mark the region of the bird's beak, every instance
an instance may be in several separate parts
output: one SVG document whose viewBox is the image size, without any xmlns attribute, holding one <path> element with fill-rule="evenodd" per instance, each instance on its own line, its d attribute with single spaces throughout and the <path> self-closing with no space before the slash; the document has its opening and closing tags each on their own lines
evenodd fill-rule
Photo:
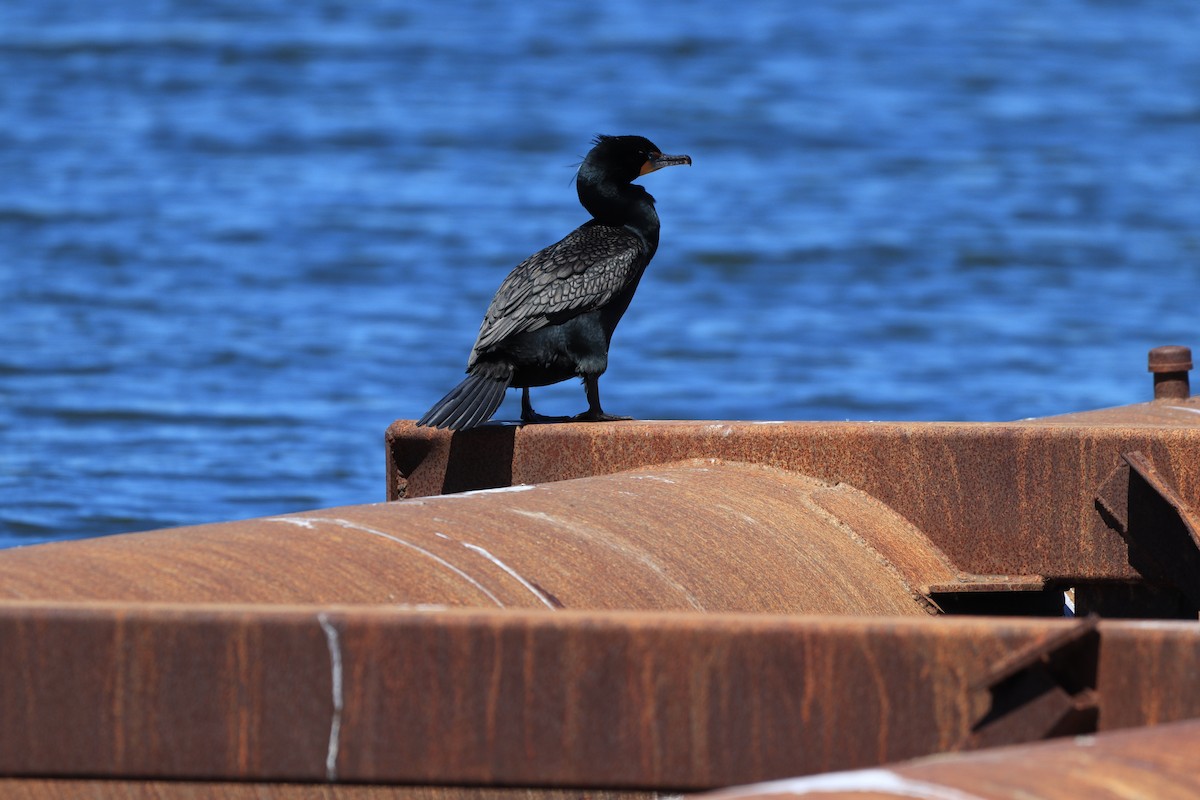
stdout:
<svg viewBox="0 0 1200 800">
<path fill-rule="evenodd" d="M 692 161 L 691 157 L 687 155 L 668 155 L 660 153 L 651 155 L 641 168 L 639 175 L 644 175 L 665 167 L 677 165 L 691 165 Z"/>
</svg>

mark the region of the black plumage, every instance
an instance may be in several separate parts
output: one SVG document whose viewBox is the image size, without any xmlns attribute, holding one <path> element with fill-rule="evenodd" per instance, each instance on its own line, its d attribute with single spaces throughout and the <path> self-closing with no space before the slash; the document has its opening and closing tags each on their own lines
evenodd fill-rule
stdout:
<svg viewBox="0 0 1200 800">
<path fill-rule="evenodd" d="M 606 369 L 610 340 L 658 246 L 660 225 L 652 196 L 632 180 L 666 166 L 691 163 L 691 157 L 664 155 L 653 143 L 641 136 L 598 136 L 578 172 L 576 184 L 580 202 L 593 218 L 556 243 L 527 258 L 506 277 L 489 306 L 467 365 L 468 376 L 420 418 L 417 425 L 464 430 L 485 422 L 497 410 L 508 387 L 522 388 L 522 421 L 604 421 L 628 418 L 605 414 L 599 401 L 598 378 Z M 535 413 L 529 400 L 529 387 L 552 384 L 577 376 L 583 379 L 589 409 L 573 418 L 549 418 Z"/>
</svg>

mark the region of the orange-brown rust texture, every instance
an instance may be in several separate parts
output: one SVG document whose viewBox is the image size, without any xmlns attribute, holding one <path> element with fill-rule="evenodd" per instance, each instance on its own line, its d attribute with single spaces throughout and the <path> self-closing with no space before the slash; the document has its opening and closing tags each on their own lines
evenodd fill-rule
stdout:
<svg viewBox="0 0 1200 800">
<path fill-rule="evenodd" d="M 963 748 L 992 702 L 987 679 L 1015 653 L 1029 652 L 1077 630 L 1097 630 L 1101 651 L 1094 690 L 1103 730 L 1116 720 L 1132 725 L 1200 717 L 1194 670 L 1200 642 L 1195 623 L 1093 623 L 1034 619 L 801 617 L 783 615 L 492 610 L 410 610 L 355 606 L 270 606 L 0 602 L 0 708 L 0 774 L 15 777 L 279 781 L 681 790 L 702 789 L 880 764 Z"/>
<path fill-rule="evenodd" d="M 316 511 L 277 517 L 31 547 L 0 553 L 0 596 L 16 599 L 303 603 L 363 603 L 544 609 L 620 609 L 898 615 L 927 615 L 935 610 L 928 600 L 929 586 L 955 583 L 959 573 L 921 533 L 881 503 L 846 485 L 833 485 L 778 469 L 708 460 L 535 486 Z"/>
<path fill-rule="evenodd" d="M 1060 740 L 1039 744 L 1000 748 L 969 754 L 938 757 L 880 769 L 828 774 L 726 790 L 704 796 L 713 798 L 769 800 L 802 797 L 808 800 L 894 800 L 898 797 L 937 798 L 941 800 L 1079 800 L 1192 800 L 1200 795 L 1200 770 L 1196 769 L 1200 743 L 1200 720 L 1177 724 Z"/>
<path fill-rule="evenodd" d="M 703 788 L 818 771 L 861 767 L 955 748 L 988 705 L 987 693 L 973 690 L 995 662 L 1075 624 L 1069 621 L 851 618 L 625 612 L 423 611 L 357 607 L 93 604 L 0 603 L 0 640 L 7 644 L 0 665 L 0 774 L 31 777 L 113 777 L 370 782 L 465 785 Z"/>
<path fill-rule="evenodd" d="M 1105 525 L 1095 508 L 1096 491 L 1128 451 L 1142 451 L 1183 498 L 1200 507 L 1200 413 L 1189 412 L 1170 426 L 1142 420 L 1161 411 L 1156 404 L 1150 411 L 1127 409 L 1122 422 L 1097 425 L 1062 423 L 794 423 L 656 422 L 515 426 L 497 425 L 457 434 L 414 428 L 411 422 L 395 422 L 388 431 L 389 490 L 393 496 L 415 497 L 482 488 L 557 481 L 694 458 L 713 458 L 765 465 L 801 473 L 830 484 L 848 484 L 876 499 L 913 524 L 960 569 L 977 574 L 1037 575 L 1064 580 L 1137 580 L 1140 576 L 1129 564 L 1125 543 Z M 726 495 L 720 484 L 711 487 L 714 499 Z"/>
</svg>

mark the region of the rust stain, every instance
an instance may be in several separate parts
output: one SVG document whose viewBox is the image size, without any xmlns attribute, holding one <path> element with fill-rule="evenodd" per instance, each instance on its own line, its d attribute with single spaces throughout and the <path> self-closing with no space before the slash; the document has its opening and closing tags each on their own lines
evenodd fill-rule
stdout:
<svg viewBox="0 0 1200 800">
<path fill-rule="evenodd" d="M 92 603 L 68 605 L 1 602 L 0 640 L 10 644 L 0 665 L 0 774 L 16 777 L 93 777 L 511 786 L 698 789 L 836 770 L 865 768 L 975 744 L 968 735 L 989 709 L 988 683 L 1094 633 L 1100 646 L 1073 655 L 1095 685 L 1080 693 L 1094 703 L 1103 729 L 1200 716 L 1200 699 L 1194 667 L 1200 648 L 1200 628 L 1193 624 L 958 618 L 849 618 L 775 615 L 465 609 L 423 612 L 349 606 L 256 606 Z M 1009 725 L 992 729 L 989 741 L 999 744 L 1047 734 L 1045 727 Z M 228 659 L 230 649 L 243 648 L 245 658 Z"/>
<path fill-rule="evenodd" d="M 1200 722 L 1191 722 L 1125 732 L 1078 737 L 1043 744 L 996 749 L 974 754 L 949 756 L 851 772 L 832 773 L 735 788 L 703 795 L 710 798 L 772 800 L 801 797 L 834 800 L 893 800 L 898 797 L 919 797 L 934 800 L 1024 800 L 1035 797 L 1047 800 L 1120 797 L 1126 800 L 1186 800 L 1200 795 L 1200 773 L 1196 769 L 1195 753 L 1200 750 Z"/>
<path fill-rule="evenodd" d="M 775 468 L 706 459 L 550 484 L 509 488 L 24 548 L 0 553 L 0 598 L 206 602 L 325 603 L 559 609 L 623 609 L 905 615 L 937 613 L 927 587 L 961 584 L 964 578 L 916 527 L 864 492 Z"/>
<path fill-rule="evenodd" d="M 1160 402 L 1109 410 L 1095 424 L 1065 417 L 1009 423 L 721 423 L 720 435 L 703 422 L 644 422 L 529 426 L 506 429 L 505 447 L 489 447 L 495 437 L 472 440 L 473 449 L 431 444 L 431 437 L 450 438 L 446 432 L 415 428 L 407 421 L 396 422 L 387 430 L 391 453 L 426 452 L 429 457 L 404 461 L 409 497 L 483 487 L 460 478 L 467 474 L 455 463 L 458 451 L 476 463 L 469 475 L 502 475 L 512 483 L 543 483 L 612 473 L 699 457 L 759 464 L 805 474 L 830 485 L 845 484 L 869 495 L 917 528 L 960 569 L 973 574 L 1042 576 L 1057 581 L 1138 580 L 1139 574 L 1129 565 L 1124 544 L 1102 528 L 1093 501 L 1096 489 L 1126 451 L 1140 450 L 1174 477 L 1176 490 L 1193 504 L 1200 500 L 1200 398 L 1180 402 L 1170 422 L 1163 422 L 1164 408 Z M 724 502 L 728 490 L 714 480 L 710 502 Z M 496 461 L 486 469 L 477 463 Z"/>
</svg>

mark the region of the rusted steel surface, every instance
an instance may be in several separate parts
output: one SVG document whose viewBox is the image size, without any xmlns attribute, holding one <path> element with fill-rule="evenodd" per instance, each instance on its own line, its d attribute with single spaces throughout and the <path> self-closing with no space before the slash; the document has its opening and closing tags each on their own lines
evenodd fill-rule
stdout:
<svg viewBox="0 0 1200 800">
<path fill-rule="evenodd" d="M 1066 739 L 1034 745 L 1015 746 L 853 772 L 833 773 L 719 791 L 703 796 L 728 800 L 743 798 L 761 800 L 802 797 L 847 800 L 880 800 L 904 797 L 937 800 L 1134 800 L 1193 800 L 1200 795 L 1200 720 L 1182 723 Z"/>
<path fill-rule="evenodd" d="M 0 778 L 0 796 L 8 800 L 655 800 L 668 797 L 679 798 L 676 793 L 664 794 L 653 791 L 622 791 L 539 788 L 408 786 L 197 781 L 84 780 Z"/>
<path fill-rule="evenodd" d="M 1192 618 L 1200 607 L 1200 518 L 1175 491 L 1168 476 L 1164 476 L 1141 452 L 1123 453 L 1123 461 L 1099 489 L 1097 504 L 1109 525 L 1126 540 L 1131 564 L 1141 573 L 1161 585 L 1173 587 L 1186 599 Z"/>
<path fill-rule="evenodd" d="M 1138 404 L 1025 420 L 1022 424 L 1037 425 L 1097 425 L 1124 427 L 1173 428 L 1200 428 L 1200 395 L 1187 398 L 1167 398 Z"/>
<path fill-rule="evenodd" d="M 1099 708 L 1096 689 L 1099 647 L 1097 619 L 1083 620 L 1008 656 L 994 665 L 975 688 L 987 691 L 991 700 L 986 714 L 975 723 L 963 743 L 964 749 L 974 749 L 1017 741 L 1028 741 L 1097 731 Z"/>
<path fill-rule="evenodd" d="M 429 498 L 0 551 L 0 598 L 78 600 L 82 599 L 291 603 L 322 602 L 494 607 L 639 609 L 895 615 L 934 614 L 929 587 L 945 591 L 978 578 L 963 575 L 910 524 L 881 503 L 846 485 L 835 486 L 774 468 L 703 461 L 507 491 Z"/>
<path fill-rule="evenodd" d="M 1181 630 L 1180 623 L 1148 621 L 1101 622 L 1102 641 L 1097 669 L 1101 730 L 1110 730 L 1142 725 L 1153 725 L 1200 717 L 1200 638 L 1182 631 L 1198 629 L 1196 623 L 1191 623 Z M 1194 751 L 1193 766 L 1200 764 L 1200 751 Z M 1177 687 L 1165 692 L 1159 687 Z"/>
<path fill-rule="evenodd" d="M 832 484 L 844 483 L 870 495 L 912 523 L 960 569 L 977 574 L 1038 575 L 1057 580 L 1139 580 L 1141 574 L 1129 564 L 1125 541 L 1105 524 L 1095 506 L 1096 490 L 1128 451 L 1140 451 L 1171 479 L 1175 492 L 1188 503 L 1200 503 L 1200 414 L 1187 414 L 1191 426 L 1138 425 L 899 423 L 743 423 L 658 422 L 513 426 L 495 425 L 453 435 L 397 421 L 388 430 L 389 486 L 393 496 L 414 497 L 486 487 L 556 481 L 699 457 L 719 458 L 792 470 Z M 712 487 L 715 499 L 728 496 L 719 485 Z"/>
<path fill-rule="evenodd" d="M 493 611 L 406 611 L 356 607 L 263 607 L 87 604 L 73 605 L 0 603 L 0 708 L 0 774 L 15 777 L 136 777 L 140 779 L 316 781 L 481 786 L 701 789 L 824 771 L 866 767 L 960 747 L 994 704 L 984 686 L 996 666 L 1086 625 L 1068 620 L 874 619 L 739 615 Z M 1200 702 L 1195 665 L 1200 629 L 1183 623 L 1101 623 L 1096 693 L 1102 728 L 1109 725 L 1110 702 L 1121 706 L 1112 716 L 1127 724 L 1185 718 Z M 1110 636 L 1120 651 L 1108 654 Z"/>
</svg>

